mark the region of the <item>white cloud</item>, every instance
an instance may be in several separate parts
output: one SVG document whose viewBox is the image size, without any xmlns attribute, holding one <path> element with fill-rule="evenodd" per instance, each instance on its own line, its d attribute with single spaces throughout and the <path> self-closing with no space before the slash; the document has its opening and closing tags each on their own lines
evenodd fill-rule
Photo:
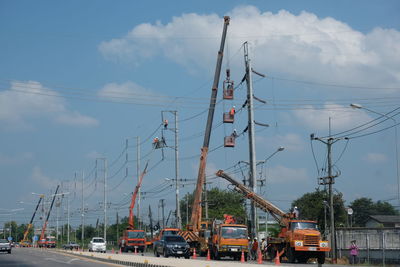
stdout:
<svg viewBox="0 0 400 267">
<path fill-rule="evenodd" d="M 386 162 L 388 158 L 387 157 L 386 155 L 379 153 L 367 153 L 369 154 L 365 155 L 363 159 L 369 163 L 381 163 Z"/>
<path fill-rule="evenodd" d="M 312 106 L 305 106 L 304 109 L 299 110 L 295 110 L 293 113 L 298 124 L 299 124 L 303 127 L 307 127 L 311 130 L 327 130 L 329 127 L 329 118 L 331 118 L 331 128 L 335 131 L 352 128 L 353 126 L 361 124 L 371 120 L 371 117 L 368 116 L 364 110 L 351 110 L 348 106 L 344 106 L 336 104 L 329 103 L 325 103 L 322 109 L 316 108 Z"/>
<path fill-rule="evenodd" d="M 290 183 L 295 183 L 307 181 L 310 178 L 307 174 L 307 170 L 304 168 L 299 168 L 295 169 L 284 167 L 286 166 L 279 165 L 275 167 L 273 167 L 268 169 L 267 180 L 267 184 L 269 183 L 276 184 L 281 183 L 285 184 Z"/>
<path fill-rule="evenodd" d="M 24 153 L 13 155 L 6 155 L 0 154 L 0 165 L 13 165 L 21 163 L 32 159 L 33 157 L 33 153 L 29 152 L 24 152 Z"/>
<path fill-rule="evenodd" d="M 32 171 L 32 179 L 35 183 L 44 188 L 48 188 L 57 185 L 58 181 L 53 179 L 49 177 L 44 174 L 43 173 L 40 167 L 36 166 L 35 166 Z"/>
<path fill-rule="evenodd" d="M 96 151 L 93 151 L 89 152 L 87 155 L 86 153 L 86 158 L 92 159 L 103 158 L 105 157 L 104 154 L 101 153 Z"/>
<path fill-rule="evenodd" d="M 150 90 L 143 87 L 133 82 L 129 81 L 121 84 L 115 83 L 110 83 L 105 85 L 98 93 L 99 97 L 110 98 L 129 97 L 134 98 L 139 97 L 144 95 L 146 96 L 150 96 L 154 94 Z"/>
<path fill-rule="evenodd" d="M 255 54 L 254 61 L 258 69 L 273 69 L 277 71 L 287 73 L 293 76 L 338 83 L 342 82 L 372 86 L 393 86 L 397 87 L 400 80 L 400 49 L 398 45 L 400 41 L 400 31 L 377 28 L 366 34 L 356 31 L 346 24 L 333 18 L 319 18 L 314 14 L 307 12 L 303 12 L 298 15 L 282 10 L 277 13 L 263 12 L 253 6 L 240 6 L 230 11 L 231 20 L 227 35 L 230 48 L 237 50 L 244 41 L 250 41 L 252 48 L 251 52 Z M 177 63 L 187 67 L 191 71 L 195 68 L 209 69 L 215 60 L 215 54 L 211 51 L 216 51 L 219 43 L 222 30 L 222 18 L 214 14 L 204 15 L 191 13 L 175 17 L 169 22 L 165 24 L 158 22 L 140 24 L 133 28 L 126 36 L 102 42 L 99 46 L 99 50 L 106 58 L 114 60 L 126 60 L 138 63 L 161 55 Z M 237 57 L 238 63 L 243 64 L 242 58 Z"/>
<path fill-rule="evenodd" d="M 57 122 L 58 122 L 65 125 L 78 126 L 85 126 L 87 127 L 98 126 L 99 122 L 95 119 L 91 117 L 82 115 L 75 111 L 73 112 L 61 114 L 55 118 Z"/>
<path fill-rule="evenodd" d="M 75 111 L 68 110 L 66 102 L 59 95 L 56 91 L 45 87 L 40 83 L 36 81 L 29 81 L 25 82 L 17 81 L 13 81 L 9 90 L 7 90 L 0 92 L 0 120 L 1 124 L 0 129 L 28 129 L 32 127 L 31 123 L 29 121 L 33 118 L 46 118 L 61 124 L 80 126 L 95 126 L 99 123 L 93 118 L 84 116 Z"/>
<path fill-rule="evenodd" d="M 304 148 L 304 141 L 299 135 L 290 133 L 289 134 L 283 135 L 278 135 L 271 137 L 267 137 L 257 136 L 257 140 L 256 140 L 258 145 L 261 145 L 269 149 L 272 154 L 275 151 L 280 147 L 285 147 L 283 148 L 287 151 L 302 151 Z"/>
</svg>

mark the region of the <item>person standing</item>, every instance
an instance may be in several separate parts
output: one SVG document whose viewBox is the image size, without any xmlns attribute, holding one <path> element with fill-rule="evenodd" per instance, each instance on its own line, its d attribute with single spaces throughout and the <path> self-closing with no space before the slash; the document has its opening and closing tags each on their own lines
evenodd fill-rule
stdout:
<svg viewBox="0 0 400 267">
<path fill-rule="evenodd" d="M 257 238 L 254 238 L 254 240 L 252 244 L 251 251 L 252 260 L 256 260 L 257 259 L 257 255 L 258 243 Z"/>
<path fill-rule="evenodd" d="M 350 264 L 356 264 L 358 260 L 358 256 L 359 250 L 358 246 L 356 244 L 356 240 L 352 240 L 351 243 L 349 250 L 350 248 Z"/>
</svg>

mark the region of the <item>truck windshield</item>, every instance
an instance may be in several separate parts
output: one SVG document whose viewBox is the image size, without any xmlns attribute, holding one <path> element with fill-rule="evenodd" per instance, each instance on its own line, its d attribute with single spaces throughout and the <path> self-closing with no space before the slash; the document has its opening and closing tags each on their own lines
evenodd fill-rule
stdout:
<svg viewBox="0 0 400 267">
<path fill-rule="evenodd" d="M 95 238 L 97 239 L 93 239 L 93 243 L 105 243 L 104 240 L 105 239 L 99 238 Z"/>
<path fill-rule="evenodd" d="M 128 238 L 144 238 L 145 234 L 144 232 L 135 232 L 129 231 L 128 234 Z"/>
<path fill-rule="evenodd" d="M 47 238 L 47 242 L 48 241 L 52 242 L 56 240 L 53 238 Z"/>
<path fill-rule="evenodd" d="M 291 225 L 291 230 L 300 229 L 313 229 L 317 230 L 318 228 L 316 223 L 310 222 L 292 222 Z"/>
<path fill-rule="evenodd" d="M 242 227 L 223 227 L 222 230 L 222 236 L 223 238 L 242 239 L 246 238 L 247 240 L 247 229 Z"/>
</svg>

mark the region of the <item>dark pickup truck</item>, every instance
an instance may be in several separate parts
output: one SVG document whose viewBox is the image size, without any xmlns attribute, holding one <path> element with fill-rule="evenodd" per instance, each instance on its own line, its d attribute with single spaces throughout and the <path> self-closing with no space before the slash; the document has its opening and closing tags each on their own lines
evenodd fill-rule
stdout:
<svg viewBox="0 0 400 267">
<path fill-rule="evenodd" d="M 165 257 L 173 256 L 179 258 L 184 256 L 187 260 L 190 256 L 190 247 L 188 243 L 181 236 L 177 235 L 166 235 L 168 236 L 164 236 L 159 240 L 154 243 L 154 254 L 157 258 L 161 255 Z"/>
</svg>

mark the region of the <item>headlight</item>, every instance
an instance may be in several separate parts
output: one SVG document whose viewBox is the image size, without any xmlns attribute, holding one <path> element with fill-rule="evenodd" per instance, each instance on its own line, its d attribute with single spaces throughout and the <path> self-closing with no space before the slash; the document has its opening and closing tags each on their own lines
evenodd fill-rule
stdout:
<svg viewBox="0 0 400 267">
<path fill-rule="evenodd" d="M 320 247 L 327 248 L 328 246 L 328 241 L 320 241 Z"/>
<path fill-rule="evenodd" d="M 174 246 L 175 245 L 168 244 L 167 247 L 169 248 L 173 248 Z"/>
<path fill-rule="evenodd" d="M 295 246 L 298 247 L 303 246 L 303 241 L 297 240 L 295 242 Z"/>
<path fill-rule="evenodd" d="M 190 248 L 190 245 L 188 244 L 185 245 L 186 248 Z"/>
</svg>

